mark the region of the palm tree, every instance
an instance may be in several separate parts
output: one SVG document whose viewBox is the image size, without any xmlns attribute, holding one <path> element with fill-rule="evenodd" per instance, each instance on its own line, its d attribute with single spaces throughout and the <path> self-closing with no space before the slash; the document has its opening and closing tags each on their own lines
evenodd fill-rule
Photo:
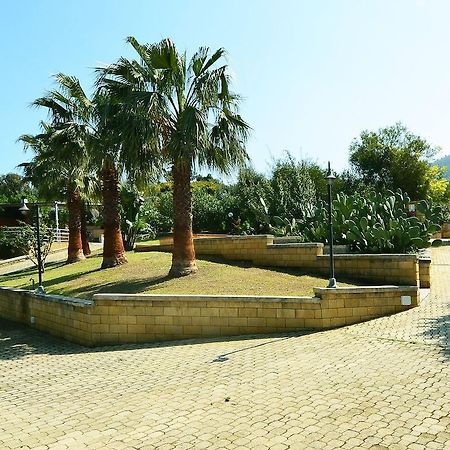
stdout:
<svg viewBox="0 0 450 450">
<path fill-rule="evenodd" d="M 25 148 L 32 148 L 35 153 L 31 163 L 23 164 L 26 175 L 38 189 L 41 195 L 47 198 L 54 198 L 59 199 L 63 194 L 66 198 L 69 220 L 69 238 L 67 263 L 72 263 L 83 259 L 90 253 L 88 244 L 83 241 L 82 230 L 84 203 L 83 194 L 91 190 L 92 182 L 88 172 L 88 160 L 85 149 L 79 140 L 80 130 L 74 130 L 74 124 L 62 123 L 56 128 L 48 123 L 42 123 L 43 133 L 36 135 L 23 135 L 19 138 L 24 144 Z"/>
<path fill-rule="evenodd" d="M 146 146 L 137 148 L 134 142 L 130 141 L 127 134 L 122 131 L 122 123 L 127 120 L 123 115 L 123 110 L 103 92 L 99 92 L 90 100 L 86 94 L 77 78 L 59 73 L 55 77 L 58 84 L 58 89 L 50 92 L 45 96 L 35 101 L 33 105 L 45 107 L 49 110 L 53 125 L 64 136 L 63 132 L 86 151 L 90 167 L 95 169 L 100 173 L 104 224 L 104 242 L 102 268 L 112 267 L 127 262 L 124 249 L 120 225 L 119 199 L 120 179 L 123 173 L 132 174 L 136 169 L 136 164 L 141 160 L 145 160 L 140 165 L 143 169 L 150 164 L 151 160 L 142 150 Z M 85 235 L 84 227 L 81 227 L 81 236 Z"/>
<path fill-rule="evenodd" d="M 20 138 L 26 146 L 33 148 L 36 153 L 32 163 L 27 169 L 30 174 L 43 189 L 47 188 L 47 196 L 51 196 L 52 192 L 60 192 L 63 183 L 69 212 L 69 235 L 68 262 L 74 262 L 84 258 L 90 251 L 87 241 L 87 236 L 82 234 L 82 225 L 85 220 L 83 204 L 85 200 L 83 194 L 86 190 L 94 185 L 91 171 L 87 144 L 93 131 L 91 120 L 92 104 L 84 92 L 77 78 L 60 73 L 54 77 L 58 85 L 57 89 L 48 92 L 44 96 L 33 101 L 32 106 L 46 108 L 50 119 L 50 124 L 42 123 L 43 133 L 35 136 L 25 135 Z"/>
<path fill-rule="evenodd" d="M 137 147 L 147 146 L 170 167 L 173 183 L 174 227 L 174 246 L 170 276 L 183 276 L 197 271 L 192 230 L 192 200 L 190 180 L 194 169 L 205 167 L 227 174 L 235 167 L 243 166 L 249 160 L 244 146 L 250 128 L 238 113 L 239 98 L 229 90 L 230 77 L 226 65 L 216 66 L 226 53 L 222 48 L 211 54 L 208 48 L 201 47 L 187 64 L 186 54 L 179 54 L 171 40 L 166 39 L 157 44 L 139 44 L 133 36 L 127 39 L 138 55 L 140 60 L 120 58 L 117 63 L 98 69 L 100 74 L 98 82 L 101 92 L 107 92 L 127 119 L 122 125 L 122 130 Z"/>
<path fill-rule="evenodd" d="M 130 181 L 141 182 L 154 174 L 160 166 L 157 155 L 152 154 L 150 147 L 143 140 L 140 133 L 135 133 L 135 127 L 139 126 L 138 116 L 129 117 L 129 110 L 105 89 L 99 88 L 93 99 L 93 108 L 96 121 L 96 132 L 91 136 L 90 153 L 92 160 L 100 170 L 100 174 L 102 189 L 104 226 L 104 243 L 102 268 L 113 267 L 127 262 L 122 236 L 119 206 L 120 202 L 120 181 L 125 174 Z"/>
<path fill-rule="evenodd" d="M 87 257 L 87 256 L 91 255 L 91 251 L 90 247 L 89 240 L 87 225 L 87 201 L 83 199 L 81 205 L 81 226 L 80 230 L 82 243 L 83 254 Z"/>
</svg>

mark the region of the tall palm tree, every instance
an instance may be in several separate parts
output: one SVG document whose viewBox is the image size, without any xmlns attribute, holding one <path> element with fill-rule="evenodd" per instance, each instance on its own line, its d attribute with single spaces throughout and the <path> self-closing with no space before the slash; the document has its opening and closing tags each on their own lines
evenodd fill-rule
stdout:
<svg viewBox="0 0 450 450">
<path fill-rule="evenodd" d="M 133 36 L 127 39 L 140 58 L 131 60 L 120 58 L 117 63 L 101 69 L 98 84 L 101 92 L 107 92 L 128 119 L 121 127 L 134 145 L 147 146 L 170 167 L 173 183 L 174 227 L 174 246 L 170 275 L 183 276 L 197 271 L 192 230 L 192 200 L 190 180 L 194 169 L 205 167 L 227 174 L 232 168 L 244 165 L 248 159 L 244 146 L 250 128 L 238 113 L 239 98 L 229 90 L 230 78 L 227 65 L 217 65 L 226 53 L 222 48 L 211 54 L 208 48 L 202 46 L 188 63 L 185 54 L 179 54 L 172 40 L 166 39 L 156 44 L 139 44 Z"/>
<path fill-rule="evenodd" d="M 93 99 L 93 109 L 96 120 L 96 126 L 95 133 L 91 136 L 90 151 L 91 159 L 100 170 L 100 174 L 102 189 L 104 226 L 104 243 L 102 268 L 113 267 L 127 262 L 121 230 L 120 209 L 120 181 L 125 174 L 129 180 L 139 182 L 153 175 L 160 168 L 159 158 L 143 140 L 140 132 L 136 132 L 135 128 L 140 126 L 138 116 L 129 116 L 129 110 L 124 108 L 124 104 L 114 97 L 105 89 L 99 88 Z"/>
<path fill-rule="evenodd" d="M 56 128 L 50 124 L 42 123 L 43 133 L 36 135 L 23 135 L 19 138 L 26 148 L 32 148 L 35 154 L 31 162 L 24 165 L 26 175 L 38 189 L 45 198 L 59 199 L 63 194 L 66 198 L 69 220 L 69 238 L 67 263 L 72 263 L 83 259 L 90 253 L 88 244 L 83 241 L 82 231 L 84 194 L 91 192 L 92 182 L 88 172 L 88 160 L 85 149 L 79 139 L 80 130 L 74 130 L 73 124 L 61 124 Z"/>
<path fill-rule="evenodd" d="M 80 228 L 81 236 L 83 253 L 86 257 L 90 255 L 91 255 L 91 250 L 89 242 L 89 238 L 87 226 L 87 206 L 88 202 L 84 199 L 82 200 L 81 209 L 81 230 Z"/>
<path fill-rule="evenodd" d="M 122 131 L 122 123 L 126 123 L 127 118 L 123 116 L 123 109 L 108 96 L 106 92 L 97 92 L 92 99 L 88 98 L 79 81 L 76 77 L 68 76 L 60 73 L 55 76 L 59 89 L 48 92 L 46 96 L 36 100 L 34 105 L 48 108 L 50 114 L 52 126 L 56 127 L 63 136 L 69 137 L 82 146 L 88 157 L 90 167 L 96 169 L 100 175 L 103 206 L 104 230 L 104 242 L 102 268 L 112 267 L 127 262 L 124 249 L 120 225 L 119 201 L 120 179 L 123 173 L 131 174 L 135 172 L 137 163 L 142 160 L 141 168 L 145 169 L 152 162 L 142 150 L 146 147 L 136 147 L 135 142 L 129 140 L 129 135 Z M 82 226 L 81 237 L 85 234 Z"/>
<path fill-rule="evenodd" d="M 51 122 L 44 127 L 44 133 L 36 136 L 40 150 L 29 170 L 42 175 L 47 170 L 49 179 L 57 180 L 65 172 L 67 184 L 66 189 L 69 214 L 69 251 L 68 262 L 73 262 L 84 258 L 81 224 L 84 219 L 82 212 L 82 190 L 80 184 L 83 177 L 85 183 L 88 179 L 84 175 L 88 166 L 87 142 L 92 130 L 90 120 L 92 107 L 77 78 L 60 73 L 54 77 L 58 85 L 56 90 L 48 91 L 46 95 L 35 100 L 31 105 L 46 108 Z M 27 145 L 26 137 L 30 138 L 28 146 L 33 142 L 33 136 L 24 136 L 23 142 Z M 88 252 L 88 246 L 84 244 L 86 252 Z M 37 150 L 36 144 L 33 149 Z M 53 168 L 53 178 L 51 172 Z"/>
</svg>

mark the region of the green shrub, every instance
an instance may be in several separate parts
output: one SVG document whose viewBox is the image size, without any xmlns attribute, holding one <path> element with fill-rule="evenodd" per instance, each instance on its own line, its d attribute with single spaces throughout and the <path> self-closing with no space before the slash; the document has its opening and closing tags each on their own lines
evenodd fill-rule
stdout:
<svg viewBox="0 0 450 450">
<path fill-rule="evenodd" d="M 276 161 L 273 167 L 270 182 L 272 190 L 272 197 L 269 201 L 268 209 L 271 214 L 279 216 L 284 216 L 288 218 L 303 218 L 316 202 L 316 192 L 315 185 L 310 175 L 309 169 L 306 163 L 302 162 L 298 162 L 288 153 L 285 159 L 280 159 Z"/>
<path fill-rule="evenodd" d="M 10 233 L 6 233 L 0 230 L 0 259 L 7 259 L 19 256 L 26 254 L 22 246 L 21 240 L 20 240 L 18 235 Z"/>
<path fill-rule="evenodd" d="M 223 194 L 220 190 L 213 193 L 209 192 L 207 189 L 197 189 L 193 190 L 193 228 L 194 232 L 204 231 L 219 232 L 224 231 L 226 218 L 227 217 L 226 204 L 223 200 Z"/>
</svg>

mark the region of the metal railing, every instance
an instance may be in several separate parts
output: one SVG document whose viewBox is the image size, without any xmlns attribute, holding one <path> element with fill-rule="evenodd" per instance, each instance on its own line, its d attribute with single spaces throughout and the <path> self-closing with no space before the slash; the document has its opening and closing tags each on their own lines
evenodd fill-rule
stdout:
<svg viewBox="0 0 450 450">
<path fill-rule="evenodd" d="M 69 229 L 53 228 L 48 229 L 53 233 L 54 237 L 54 242 L 68 242 L 69 238 Z M 0 231 L 6 234 L 12 234 L 17 233 L 21 231 L 22 227 L 0 227 Z"/>
</svg>

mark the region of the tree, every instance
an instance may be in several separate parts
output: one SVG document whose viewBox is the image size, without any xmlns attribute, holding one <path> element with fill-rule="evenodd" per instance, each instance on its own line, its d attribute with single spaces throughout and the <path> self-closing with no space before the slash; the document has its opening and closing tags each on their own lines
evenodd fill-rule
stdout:
<svg viewBox="0 0 450 450">
<path fill-rule="evenodd" d="M 99 170 L 101 182 L 104 224 L 104 242 L 102 268 L 108 268 L 127 263 L 122 235 L 120 209 L 120 180 L 125 174 L 130 182 L 140 184 L 153 176 L 161 166 L 159 162 L 160 156 L 154 153 L 146 140 L 151 134 L 147 134 L 147 118 L 140 110 L 129 108 L 129 99 L 127 91 L 114 90 L 114 95 L 99 82 L 97 91 L 94 96 L 92 103 L 92 114 L 95 124 L 89 147 L 90 158 Z"/>
<path fill-rule="evenodd" d="M 18 174 L 14 173 L 8 173 L 0 176 L 0 203 L 16 203 L 20 202 L 22 198 L 27 198 L 31 200 L 35 197 L 35 193 L 30 185 L 28 180 L 22 176 Z"/>
<path fill-rule="evenodd" d="M 274 215 L 286 217 L 290 219 L 294 218 L 298 219 L 304 217 L 307 212 L 311 209 L 316 199 L 316 192 L 315 185 L 310 175 L 309 168 L 305 162 L 297 162 L 288 152 L 285 158 L 281 158 L 275 161 L 270 182 L 272 187 L 273 197 L 273 208 L 272 212 Z"/>
<path fill-rule="evenodd" d="M 201 47 L 188 63 L 185 53 L 179 54 L 172 40 L 166 39 L 156 44 L 139 44 L 133 36 L 126 39 L 138 54 L 139 60 L 121 58 L 118 62 L 100 70 L 99 86 L 118 103 L 125 113 L 126 123 L 122 122 L 122 129 L 133 145 L 139 142 L 142 147 L 150 149 L 170 167 L 173 183 L 174 227 L 174 246 L 170 276 L 183 276 L 197 271 L 192 232 L 192 206 L 191 177 L 197 168 L 207 167 L 228 174 L 232 168 L 243 165 L 248 159 L 244 146 L 250 126 L 237 113 L 239 98 L 228 89 L 230 79 L 226 65 L 216 66 L 226 53 L 222 48 L 211 54 L 208 48 Z"/>
<path fill-rule="evenodd" d="M 36 154 L 30 165 L 26 166 L 26 171 L 30 178 L 46 198 L 58 198 L 60 194 L 65 196 L 69 213 L 69 229 L 68 264 L 85 258 L 90 252 L 86 233 L 82 232 L 86 222 L 84 201 L 91 193 L 95 186 L 87 145 L 90 140 L 93 128 L 90 123 L 92 106 L 85 94 L 77 78 L 60 73 L 54 77 L 58 85 L 57 89 L 47 92 L 46 95 L 35 100 L 32 105 L 36 107 L 42 107 L 48 110 L 50 123 L 41 123 L 42 133 L 35 136 L 31 135 L 24 135 L 19 138 L 24 144 L 26 148 L 32 148 Z"/>
<path fill-rule="evenodd" d="M 450 168 L 449 170 L 450 164 L 450 155 L 445 155 L 445 156 L 434 161 L 434 165 L 435 164 L 443 170 L 443 175 L 445 179 L 450 180 Z"/>
<path fill-rule="evenodd" d="M 363 131 L 358 139 L 354 140 L 350 147 L 350 163 L 352 169 L 364 184 L 373 186 L 376 190 L 395 190 L 399 188 L 404 191 L 414 200 L 423 199 L 429 197 L 431 193 L 430 189 L 434 181 L 442 179 L 442 173 L 435 171 L 430 163 L 431 159 L 435 156 L 439 149 L 430 145 L 422 138 L 413 134 L 400 122 L 392 126 L 380 129 L 376 132 Z"/>
<path fill-rule="evenodd" d="M 74 125 L 67 122 L 58 124 L 53 125 L 42 123 L 43 133 L 36 135 L 23 135 L 19 138 L 24 144 L 25 148 L 32 148 L 35 154 L 31 162 L 23 165 L 27 178 L 33 182 L 41 196 L 48 199 L 59 200 L 63 195 L 66 199 L 69 221 L 69 238 L 67 263 L 72 263 L 84 259 L 90 252 L 88 243 L 83 242 L 82 231 L 83 217 L 85 220 L 83 193 L 88 192 L 91 184 L 88 170 L 88 160 L 86 151 L 79 137 L 80 130 Z M 40 103 L 40 98 L 36 102 Z"/>
<path fill-rule="evenodd" d="M 119 204 L 120 200 L 120 179 L 123 173 L 135 174 L 137 168 L 142 169 L 142 173 L 146 174 L 147 162 L 152 163 L 140 141 L 131 141 L 125 132 L 127 120 L 119 103 L 112 100 L 105 91 L 97 91 L 92 99 L 88 97 L 76 77 L 59 74 L 54 77 L 58 83 L 58 89 L 35 101 L 35 105 L 49 108 L 55 133 L 52 142 L 56 137 L 61 145 L 57 160 L 61 164 L 66 163 L 65 157 L 86 157 L 90 169 L 100 174 L 104 224 L 104 242 L 102 268 L 112 267 L 127 262 L 121 233 Z M 80 191 L 73 190 L 72 195 L 68 200 L 68 206 L 72 205 L 74 213 L 72 224 L 78 231 L 75 247 L 80 255 L 80 243 L 86 235 L 85 228 L 79 218 L 84 218 L 85 214 Z M 72 169 L 81 168 L 82 158 L 71 165 Z M 85 242 L 82 246 L 87 253 L 91 252 Z"/>
</svg>

